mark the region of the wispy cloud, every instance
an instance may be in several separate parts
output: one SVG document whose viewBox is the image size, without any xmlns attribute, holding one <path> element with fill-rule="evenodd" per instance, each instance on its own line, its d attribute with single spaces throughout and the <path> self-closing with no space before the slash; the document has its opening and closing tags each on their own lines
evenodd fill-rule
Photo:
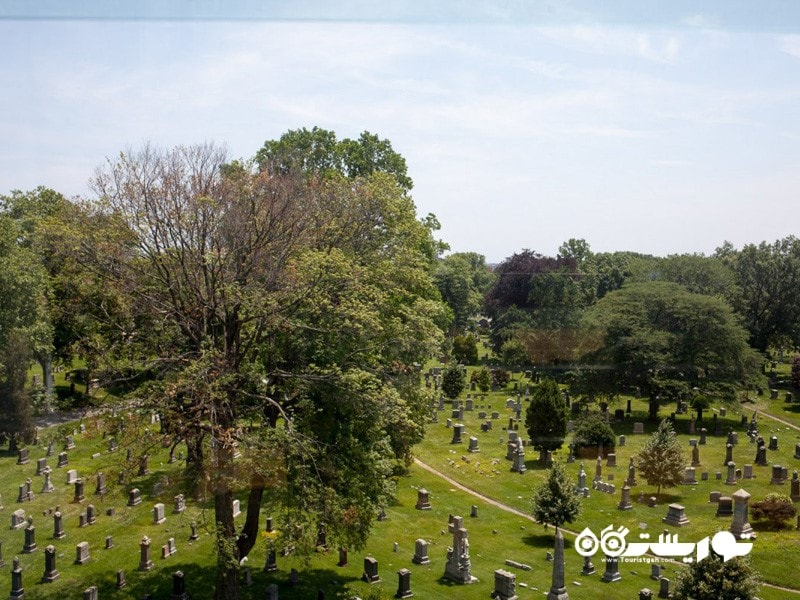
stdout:
<svg viewBox="0 0 800 600">
<path fill-rule="evenodd" d="M 671 31 L 649 30 L 637 30 L 631 28 L 577 25 L 569 27 L 545 27 L 540 30 L 555 42 L 581 51 L 595 54 L 628 56 L 663 63 L 674 63 L 679 56 L 681 43 L 680 34 Z"/>
</svg>

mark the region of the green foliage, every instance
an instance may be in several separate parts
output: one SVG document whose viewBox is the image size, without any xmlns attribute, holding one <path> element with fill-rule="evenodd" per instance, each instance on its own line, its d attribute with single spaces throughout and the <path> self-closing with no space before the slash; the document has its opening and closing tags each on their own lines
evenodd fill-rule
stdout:
<svg viewBox="0 0 800 600">
<path fill-rule="evenodd" d="M 581 500 L 575 488 L 574 482 L 570 481 L 564 467 L 558 461 L 554 461 L 548 472 L 547 479 L 535 488 L 532 497 L 532 514 L 537 521 L 557 527 L 561 527 L 565 523 L 571 523 L 577 518 L 581 510 Z"/>
<path fill-rule="evenodd" d="M 470 380 L 475 382 L 478 388 L 481 392 L 486 393 L 491 389 L 491 382 L 492 382 L 490 370 L 484 366 L 472 373 Z"/>
<path fill-rule="evenodd" d="M 476 253 L 453 253 L 438 261 L 433 272 L 434 281 L 443 299 L 454 313 L 453 329 L 459 331 L 463 330 L 468 326 L 470 319 L 476 316 L 480 311 L 484 294 L 493 281 L 493 275 L 486 264 L 484 256 Z"/>
<path fill-rule="evenodd" d="M 596 412 L 590 412 L 582 416 L 576 423 L 573 433 L 573 442 L 576 449 L 585 448 L 595 448 L 602 446 L 605 448 L 613 447 L 616 442 L 615 434 L 612 428 L 608 425 L 600 414 Z"/>
<path fill-rule="evenodd" d="M 457 398 L 466 387 L 466 376 L 461 366 L 454 364 L 450 364 L 443 370 L 441 388 L 445 396 L 451 399 Z"/>
<path fill-rule="evenodd" d="M 792 386 L 796 389 L 800 389 L 800 356 L 794 356 L 791 365 L 791 376 Z"/>
<path fill-rule="evenodd" d="M 500 368 L 491 369 L 491 375 L 492 387 L 495 389 L 501 389 L 508 385 L 511 378 L 511 374 L 507 370 Z"/>
<path fill-rule="evenodd" d="M 752 504 L 750 508 L 750 516 L 755 521 L 764 521 L 768 522 L 769 526 L 774 529 L 779 529 L 783 527 L 786 521 L 796 516 L 797 512 L 790 497 L 779 493 L 769 493 L 761 500 Z"/>
<path fill-rule="evenodd" d="M 687 464 L 685 454 L 669 421 L 665 419 L 661 421 L 656 431 L 649 437 L 644 446 L 634 459 L 637 469 L 648 484 L 656 487 L 659 495 L 662 487 L 674 487 L 682 482 Z"/>
<path fill-rule="evenodd" d="M 679 573 L 674 589 L 673 596 L 674 600 L 755 600 L 759 587 L 759 576 L 750 565 L 749 561 L 741 557 L 736 557 L 723 562 L 722 558 L 712 552 L 708 557 L 698 562 L 694 562 L 684 571 Z"/>
<path fill-rule="evenodd" d="M 582 326 L 588 332 L 602 332 L 601 347 L 586 353 L 583 358 L 584 363 L 600 366 L 589 370 L 600 388 L 641 387 L 644 392 L 665 395 L 673 383 L 687 389 L 697 387 L 727 400 L 735 398 L 736 385 L 758 381 L 761 358 L 747 345 L 747 333 L 740 325 L 731 308 L 720 298 L 690 293 L 678 284 L 663 282 L 648 282 L 629 285 L 609 294 L 588 311 Z"/>
<path fill-rule="evenodd" d="M 527 350 L 525 344 L 518 338 L 511 338 L 503 342 L 501 349 L 501 358 L 504 364 L 508 366 L 521 366 L 529 364 L 529 360 Z"/>
<path fill-rule="evenodd" d="M 750 335 L 750 345 L 763 352 L 772 344 L 786 339 L 795 345 L 800 345 L 800 305 L 796 301 L 796 291 L 800 285 L 800 240 L 792 235 L 772 243 L 747 244 L 738 253 L 729 246 L 719 249 L 716 255 L 728 265 L 734 273 L 739 290 L 734 305 L 743 318 Z"/>
<path fill-rule="evenodd" d="M 525 425 L 534 448 L 542 452 L 548 450 L 552 451 L 561 448 L 567 432 L 567 423 L 568 417 L 566 404 L 556 381 L 550 378 L 543 378 L 540 384 L 535 387 L 532 393 L 530 402 L 526 410 Z"/>
<path fill-rule="evenodd" d="M 477 343 L 474 336 L 470 334 L 464 335 L 456 335 L 453 339 L 452 355 L 456 362 L 467 365 L 475 365 L 478 361 L 478 350 Z"/>
<path fill-rule="evenodd" d="M 394 177 L 399 187 L 408 193 L 414 185 L 407 173 L 406 160 L 393 149 L 390 141 L 364 131 L 356 141 L 348 138 L 337 140 L 335 133 L 315 126 L 310 130 L 305 128 L 289 131 L 276 140 L 267 140 L 255 156 L 261 169 L 276 173 L 304 172 L 324 175 L 339 173 L 351 178 L 367 177 L 376 172 L 387 173 Z"/>
</svg>

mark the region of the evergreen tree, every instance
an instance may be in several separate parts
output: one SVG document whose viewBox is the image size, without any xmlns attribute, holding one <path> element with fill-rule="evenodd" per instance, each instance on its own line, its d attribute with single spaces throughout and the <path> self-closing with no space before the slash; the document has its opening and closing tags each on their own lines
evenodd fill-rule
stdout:
<svg viewBox="0 0 800 600">
<path fill-rule="evenodd" d="M 568 419 L 566 405 L 558 386 L 554 379 L 544 378 L 540 384 L 534 388 L 526 413 L 525 424 L 533 446 L 543 456 L 545 452 L 559 449 L 563 444 L 567 431 L 567 423 Z"/>
<path fill-rule="evenodd" d="M 540 484 L 534 491 L 532 499 L 532 513 L 535 519 L 541 523 L 550 524 L 558 528 L 564 524 L 573 522 L 580 513 L 581 506 L 580 497 L 575 489 L 574 483 L 568 479 L 566 470 L 559 462 L 554 461 L 549 471 L 547 479 Z"/>
<path fill-rule="evenodd" d="M 453 399 L 457 398 L 466 386 L 466 378 L 464 373 L 459 365 L 451 364 L 442 372 L 442 382 L 441 387 L 442 391 L 448 398 Z"/>
<path fill-rule="evenodd" d="M 758 574 L 752 569 L 749 562 L 741 557 L 736 557 L 726 561 L 712 552 L 708 557 L 700 561 L 692 563 L 686 570 L 679 574 L 673 595 L 673 600 L 753 600 L 756 596 L 759 586 Z"/>
<path fill-rule="evenodd" d="M 635 457 L 635 463 L 642 476 L 649 484 L 657 487 L 658 496 L 662 487 L 672 487 L 679 484 L 683 479 L 687 463 L 684 453 L 680 446 L 676 435 L 669 421 L 665 419 L 660 424 L 658 428 L 649 438 L 642 449 Z"/>
</svg>

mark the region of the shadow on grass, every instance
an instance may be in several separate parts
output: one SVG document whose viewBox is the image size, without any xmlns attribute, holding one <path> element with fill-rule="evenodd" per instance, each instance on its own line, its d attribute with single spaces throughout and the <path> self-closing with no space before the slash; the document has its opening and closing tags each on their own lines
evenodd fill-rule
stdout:
<svg viewBox="0 0 800 600">
<path fill-rule="evenodd" d="M 524 536 L 522 540 L 524 544 L 533 548 L 540 548 L 546 550 L 552 549 L 554 545 L 554 530 L 548 528 L 548 531 L 537 534 L 531 534 Z"/>
</svg>

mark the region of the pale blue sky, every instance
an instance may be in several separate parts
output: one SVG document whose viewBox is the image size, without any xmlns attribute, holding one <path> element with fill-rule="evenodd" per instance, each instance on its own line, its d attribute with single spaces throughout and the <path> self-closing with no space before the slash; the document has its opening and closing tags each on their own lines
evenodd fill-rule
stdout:
<svg viewBox="0 0 800 600">
<path fill-rule="evenodd" d="M 568 237 L 584 237 L 596 251 L 633 250 L 658 254 L 712 251 L 726 239 L 739 246 L 800 232 L 800 2 L 525 2 L 437 2 L 432 10 L 421 2 L 357 3 L 295 2 L 239 3 L 85 2 L 65 3 L 0 1 L 0 193 L 46 185 L 70 195 L 87 194 L 86 181 L 105 157 L 149 140 L 167 146 L 211 140 L 226 144 L 232 157 L 251 157 L 264 142 L 294 128 L 320 126 L 350 138 L 366 129 L 388 139 L 407 159 L 419 213 L 434 212 L 443 224 L 441 236 L 456 251 L 477 250 L 494 262 L 526 247 L 551 255 Z"/>
</svg>

